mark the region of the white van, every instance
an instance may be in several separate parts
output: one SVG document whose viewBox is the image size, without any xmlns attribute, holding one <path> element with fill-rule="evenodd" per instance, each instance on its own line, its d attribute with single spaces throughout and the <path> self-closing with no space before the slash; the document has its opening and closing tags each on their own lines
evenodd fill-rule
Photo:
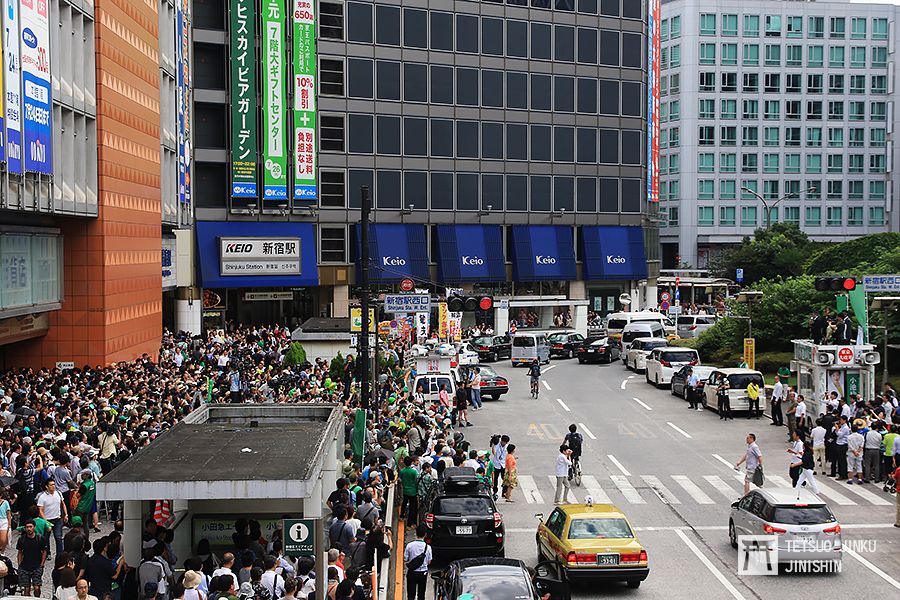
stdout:
<svg viewBox="0 0 900 600">
<path fill-rule="evenodd" d="M 670 385 L 672 376 L 676 372 L 684 365 L 699 365 L 701 361 L 697 349 L 665 346 L 653 349 L 646 360 L 645 380 L 657 387 L 661 385 Z"/>
<path fill-rule="evenodd" d="M 703 331 L 712 327 L 717 321 L 716 315 L 681 315 L 677 317 L 676 326 L 676 332 L 679 338 L 688 339 L 696 338 Z"/>
<path fill-rule="evenodd" d="M 626 353 L 633 339 L 649 337 L 667 339 L 667 334 L 662 324 L 655 321 L 644 321 L 632 323 L 626 326 L 620 335 L 621 351 L 623 362 L 627 363 Z"/>
<path fill-rule="evenodd" d="M 674 324 L 665 314 L 654 311 L 638 311 L 634 312 L 621 312 L 608 315 L 606 323 L 607 335 L 613 339 L 620 339 L 625 328 L 630 324 L 640 322 L 654 322 L 658 323 L 665 329 L 667 334 L 675 334 Z"/>
<path fill-rule="evenodd" d="M 536 359 L 542 363 L 550 363 L 550 347 L 547 337 L 545 333 L 516 333 L 512 339 L 512 347 L 511 360 L 514 367 L 520 364 L 530 364 Z"/>
</svg>

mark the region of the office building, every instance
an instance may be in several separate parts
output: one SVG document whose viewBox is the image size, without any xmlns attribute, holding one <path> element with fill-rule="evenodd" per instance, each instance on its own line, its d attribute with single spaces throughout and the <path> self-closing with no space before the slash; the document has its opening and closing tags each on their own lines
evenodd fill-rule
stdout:
<svg viewBox="0 0 900 600">
<path fill-rule="evenodd" d="M 661 9 L 660 146 L 661 254 L 663 268 L 706 268 L 711 259 L 769 221 L 795 223 L 814 240 L 838 242 L 871 233 L 899 229 L 893 198 L 897 169 L 894 153 L 895 27 L 897 9 L 894 5 L 852 3 L 844 1 L 714 0 L 663 0 Z"/>
</svg>

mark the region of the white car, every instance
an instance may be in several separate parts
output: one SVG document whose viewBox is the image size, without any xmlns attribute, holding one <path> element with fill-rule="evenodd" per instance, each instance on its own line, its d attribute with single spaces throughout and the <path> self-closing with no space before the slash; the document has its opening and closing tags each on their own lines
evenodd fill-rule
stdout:
<svg viewBox="0 0 900 600">
<path fill-rule="evenodd" d="M 697 349 L 664 346 L 653 349 L 646 360 L 646 371 L 645 378 L 648 383 L 652 383 L 657 387 L 671 384 L 672 376 L 684 365 L 700 365 L 700 359 Z"/>
<path fill-rule="evenodd" d="M 458 358 L 458 365 L 475 365 L 479 364 L 479 356 L 477 350 L 467 341 L 456 344 L 456 351 Z"/>
<path fill-rule="evenodd" d="M 646 368 L 646 361 L 647 357 L 654 348 L 663 347 L 668 345 L 668 341 L 666 338 L 654 337 L 643 337 L 632 340 L 625 353 L 624 360 L 626 368 L 641 371 Z"/>
</svg>

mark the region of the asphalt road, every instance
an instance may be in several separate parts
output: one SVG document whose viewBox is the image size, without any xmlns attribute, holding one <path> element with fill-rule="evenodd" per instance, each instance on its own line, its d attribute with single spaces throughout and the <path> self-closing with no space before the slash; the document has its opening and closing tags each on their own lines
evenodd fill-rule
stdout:
<svg viewBox="0 0 900 600">
<path fill-rule="evenodd" d="M 486 401 L 484 410 L 469 413 L 475 426 L 465 432 L 476 448 L 487 448 L 491 433 L 508 434 L 517 448 L 520 487 L 513 493 L 514 504 L 500 500 L 498 505 L 506 523 L 506 555 L 536 564 L 535 513 L 549 514 L 553 508 L 554 484 L 552 479 L 558 447 L 570 423 L 577 423 L 585 439 L 583 459 L 584 483 L 574 490 L 580 502 L 590 493 L 596 502 L 612 502 L 627 514 L 648 554 L 652 573 L 637 591 L 618 583 L 581 585 L 572 590 L 573 598 L 613 597 L 736 598 L 832 597 L 857 587 L 868 595 L 896 595 L 900 589 L 900 529 L 894 528 L 895 498 L 874 485 L 852 486 L 817 476 L 817 483 L 841 525 L 845 549 L 842 573 L 768 576 L 737 576 L 738 555 L 728 542 L 727 529 L 730 505 L 742 495 L 743 477 L 731 467 L 745 454 L 747 432 L 756 433 L 770 485 L 790 487 L 787 429 L 770 426 L 768 420 L 748 420 L 740 414 L 732 421 L 721 421 L 713 411 L 688 411 L 686 402 L 666 389 L 658 390 L 617 362 L 610 365 L 580 365 L 574 360 L 556 359 L 543 370 L 541 397 L 532 400 L 525 370 L 512 368 L 507 360 L 491 365 L 510 380 L 510 392 L 497 401 Z"/>
</svg>

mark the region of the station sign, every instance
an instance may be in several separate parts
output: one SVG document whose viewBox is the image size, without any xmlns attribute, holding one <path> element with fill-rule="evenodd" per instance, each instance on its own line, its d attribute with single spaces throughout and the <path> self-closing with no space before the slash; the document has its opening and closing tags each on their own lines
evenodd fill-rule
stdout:
<svg viewBox="0 0 900 600">
<path fill-rule="evenodd" d="M 863 278 L 863 287 L 865 292 L 900 292 L 900 275 L 865 275 Z"/>
<path fill-rule="evenodd" d="M 422 294 L 399 294 L 395 295 L 384 295 L 384 310 L 388 313 L 409 313 L 430 312 L 431 308 L 431 300 L 430 295 Z"/>
<path fill-rule="evenodd" d="M 300 238 L 233 238 L 219 237 L 220 276 L 245 275 L 301 275 L 301 259 Z"/>
</svg>

